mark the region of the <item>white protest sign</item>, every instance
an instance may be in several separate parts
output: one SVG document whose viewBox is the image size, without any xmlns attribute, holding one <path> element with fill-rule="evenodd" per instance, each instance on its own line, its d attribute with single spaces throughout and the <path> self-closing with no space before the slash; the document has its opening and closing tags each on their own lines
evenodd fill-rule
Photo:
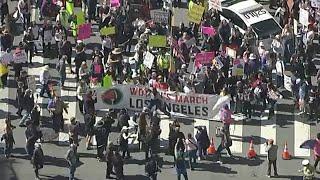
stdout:
<svg viewBox="0 0 320 180">
<path fill-rule="evenodd" d="M 231 58 L 236 59 L 236 50 L 235 50 L 231 48 L 227 47 L 226 50 L 226 54 L 231 57 Z"/>
<path fill-rule="evenodd" d="M 293 27 L 294 35 L 297 35 L 298 33 L 298 21 L 296 19 L 292 19 L 294 20 L 293 23 Z"/>
<path fill-rule="evenodd" d="M 51 30 L 45 30 L 44 33 L 44 41 L 43 39 L 44 43 L 45 44 L 47 45 L 47 44 L 52 42 L 53 39 L 52 32 Z"/>
<path fill-rule="evenodd" d="M 311 0 L 311 5 L 312 7 L 319 8 L 320 6 L 320 0 Z"/>
<path fill-rule="evenodd" d="M 29 76 L 27 79 L 28 84 L 28 88 L 32 90 L 34 92 L 36 92 L 36 83 L 35 76 Z"/>
<path fill-rule="evenodd" d="M 209 10 L 213 9 L 217 10 L 222 11 L 221 0 L 208 0 L 209 6 Z"/>
<path fill-rule="evenodd" d="M 309 12 L 307 10 L 301 9 L 300 10 L 299 17 L 299 21 L 302 25 L 307 26 L 309 25 L 309 20 L 308 22 L 309 18 Z"/>
<path fill-rule="evenodd" d="M 13 54 L 11 53 L 9 53 L 1 51 L 0 54 L 0 61 L 5 64 L 8 64 L 13 61 Z"/>
<path fill-rule="evenodd" d="M 24 50 L 22 50 L 18 49 L 20 50 L 16 50 L 13 55 L 13 59 L 15 63 L 23 63 L 27 62 L 27 55 Z"/>
<path fill-rule="evenodd" d="M 291 85 L 292 87 L 291 78 L 291 77 L 285 74 L 284 75 L 284 85 L 285 89 L 291 92 L 292 92 Z"/>
<path fill-rule="evenodd" d="M 152 53 L 148 52 L 147 52 L 145 56 L 143 64 L 150 69 L 152 68 L 153 62 L 155 57 Z"/>
</svg>

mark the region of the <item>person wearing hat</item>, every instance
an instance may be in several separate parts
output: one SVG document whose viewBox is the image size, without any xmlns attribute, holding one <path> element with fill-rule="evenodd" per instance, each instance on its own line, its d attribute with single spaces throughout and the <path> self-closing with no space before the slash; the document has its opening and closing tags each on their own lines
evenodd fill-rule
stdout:
<svg viewBox="0 0 320 180">
<path fill-rule="evenodd" d="M 106 129 L 105 124 L 106 123 L 102 120 L 98 121 L 94 129 L 95 133 L 96 140 L 97 144 L 97 157 L 98 161 L 102 161 L 103 159 L 103 151 L 105 150 L 107 141 L 108 141 L 108 137 L 110 132 Z"/>
<path fill-rule="evenodd" d="M 40 80 L 41 86 L 40 97 L 44 97 L 44 93 L 47 93 L 48 96 L 51 100 L 51 93 L 49 89 L 49 82 L 51 78 L 51 76 L 49 70 L 49 65 L 45 65 L 43 71 L 41 72 L 39 80 Z"/>
<path fill-rule="evenodd" d="M 19 123 L 20 128 L 21 127 L 25 127 L 25 123 L 28 118 L 30 118 L 32 110 L 34 107 L 34 96 L 32 92 L 32 90 L 28 89 L 25 92 L 25 94 L 23 98 L 23 108 L 26 112 L 21 119 Z"/>
<path fill-rule="evenodd" d="M 40 180 L 39 173 L 39 169 L 42 169 L 44 165 L 44 154 L 40 143 L 35 143 L 35 150 L 34 148 L 33 154 L 31 160 L 31 161 L 33 165 L 36 178 L 36 180 Z"/>
<path fill-rule="evenodd" d="M 303 172 L 303 180 L 310 180 L 314 179 L 315 172 L 315 168 L 311 165 L 309 160 L 308 159 L 304 159 L 302 162 L 303 167 L 300 171 L 299 169 L 299 172 Z"/>
<path fill-rule="evenodd" d="M 121 130 L 119 141 L 120 147 L 121 152 L 122 150 L 122 158 L 124 158 L 129 159 L 130 157 L 130 153 L 128 143 L 128 139 L 129 139 L 131 134 L 129 134 L 129 128 L 127 126 L 123 126 Z"/>
<path fill-rule="evenodd" d="M 265 146 L 265 152 L 267 152 L 268 165 L 267 176 L 270 177 L 271 177 L 271 166 L 273 166 L 274 170 L 274 176 L 277 177 L 278 175 L 277 170 L 277 166 L 276 162 L 277 160 L 278 146 L 274 144 L 274 140 L 272 139 L 270 139 L 266 141 Z"/>
<path fill-rule="evenodd" d="M 114 49 L 109 55 L 107 63 L 109 64 L 111 68 L 115 70 L 116 76 L 120 77 L 122 73 L 122 60 L 123 62 L 122 50 L 119 48 L 114 48 Z"/>
<path fill-rule="evenodd" d="M 73 180 L 75 179 L 74 176 L 78 162 L 79 162 L 77 151 L 77 145 L 73 144 L 70 144 L 70 147 L 67 152 L 65 158 L 67 160 L 69 167 L 69 180 Z"/>
</svg>

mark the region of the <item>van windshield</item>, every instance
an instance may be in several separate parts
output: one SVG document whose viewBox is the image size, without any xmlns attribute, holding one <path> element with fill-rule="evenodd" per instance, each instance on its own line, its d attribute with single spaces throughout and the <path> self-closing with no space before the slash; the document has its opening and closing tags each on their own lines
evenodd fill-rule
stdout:
<svg viewBox="0 0 320 180">
<path fill-rule="evenodd" d="M 274 35 L 280 33 L 281 33 L 282 30 L 280 26 L 276 23 L 274 19 L 269 19 L 255 23 L 251 25 L 253 29 L 256 33 L 258 35 L 259 39 L 265 39 L 270 37 L 270 35 Z"/>
</svg>

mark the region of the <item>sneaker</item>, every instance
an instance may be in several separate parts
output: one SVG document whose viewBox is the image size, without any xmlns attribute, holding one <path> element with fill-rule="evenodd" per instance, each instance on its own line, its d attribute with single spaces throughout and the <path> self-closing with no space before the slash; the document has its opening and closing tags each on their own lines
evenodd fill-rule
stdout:
<svg viewBox="0 0 320 180">
<path fill-rule="evenodd" d="M 271 176 L 269 175 L 265 175 L 269 178 L 271 178 Z"/>
<path fill-rule="evenodd" d="M 220 160 L 218 160 L 217 163 L 222 164 L 224 163 Z"/>
</svg>

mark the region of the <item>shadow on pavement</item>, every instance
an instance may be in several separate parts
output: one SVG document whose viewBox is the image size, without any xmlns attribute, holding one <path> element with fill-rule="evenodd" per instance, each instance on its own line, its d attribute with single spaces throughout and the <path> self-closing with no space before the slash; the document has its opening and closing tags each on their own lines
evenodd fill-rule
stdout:
<svg viewBox="0 0 320 180">
<path fill-rule="evenodd" d="M 233 171 L 231 168 L 223 166 L 218 163 L 212 163 L 208 164 L 204 163 L 197 163 L 195 167 L 195 171 L 202 171 L 218 173 L 236 174 L 237 174 L 237 171 Z"/>
<path fill-rule="evenodd" d="M 250 143 L 251 140 L 253 140 L 253 144 L 255 145 L 259 145 L 264 143 L 268 140 L 264 138 L 259 136 L 243 136 L 231 135 L 231 137 L 235 137 L 238 139 L 233 139 L 231 140 L 245 142 Z"/>
<path fill-rule="evenodd" d="M 59 175 L 55 176 L 41 175 L 40 174 L 41 179 L 44 180 L 67 180 L 70 178 L 68 177 Z M 74 178 L 74 180 L 80 180 L 82 179 Z"/>
<path fill-rule="evenodd" d="M 132 180 L 148 180 L 150 179 L 146 176 L 140 175 L 125 175 L 125 179 Z"/>
<path fill-rule="evenodd" d="M 258 157 L 254 159 L 250 160 L 250 159 L 238 156 L 234 156 L 231 158 L 224 158 L 223 156 L 222 160 L 223 158 L 223 163 L 226 164 L 234 164 L 243 165 L 254 166 L 258 166 L 260 165 L 265 161 L 263 160 Z"/>
<path fill-rule="evenodd" d="M 44 161 L 44 165 L 47 166 L 45 165 L 50 165 L 54 166 L 61 167 L 65 168 L 68 167 L 67 161 L 63 158 L 59 158 L 46 155 L 45 154 Z"/>
</svg>

